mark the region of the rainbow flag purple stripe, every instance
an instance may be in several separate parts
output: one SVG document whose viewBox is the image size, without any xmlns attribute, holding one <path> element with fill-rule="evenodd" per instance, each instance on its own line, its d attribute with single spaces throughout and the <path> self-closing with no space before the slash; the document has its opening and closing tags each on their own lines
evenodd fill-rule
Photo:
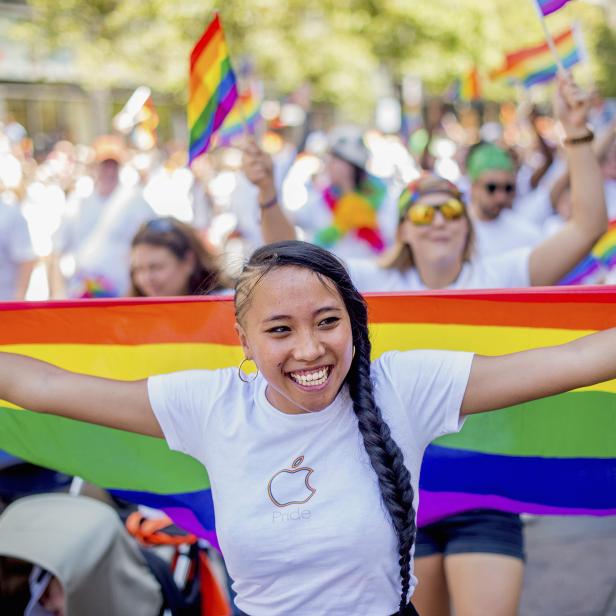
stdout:
<svg viewBox="0 0 616 616">
<path fill-rule="evenodd" d="M 543 16 L 546 16 L 557 11 L 567 4 L 571 0 L 536 0 L 538 5 L 539 9 Z"/>
</svg>

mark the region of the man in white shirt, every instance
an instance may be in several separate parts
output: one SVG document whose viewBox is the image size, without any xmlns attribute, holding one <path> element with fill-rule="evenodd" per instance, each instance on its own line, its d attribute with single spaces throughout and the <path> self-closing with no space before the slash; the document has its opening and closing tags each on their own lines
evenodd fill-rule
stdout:
<svg viewBox="0 0 616 616">
<path fill-rule="evenodd" d="M 482 257 L 498 254 L 513 249 L 537 244 L 542 238 L 541 232 L 521 216 L 512 210 L 516 186 L 515 166 L 509 154 L 501 148 L 492 143 L 482 143 L 472 149 L 467 159 L 467 171 L 472 183 L 470 197 L 470 212 L 476 236 L 476 253 Z"/>
<path fill-rule="evenodd" d="M 155 213 L 142 196 L 140 187 L 123 187 L 119 180 L 119 173 L 125 154 L 122 144 L 110 135 L 99 139 L 95 144 L 97 166 L 95 171 L 93 192 L 66 214 L 54 238 L 53 296 L 58 297 L 115 297 L 125 295 L 130 286 L 129 263 L 131 240 L 141 224 L 156 217 Z M 64 263 L 60 264 L 60 258 L 65 258 Z M 66 288 L 62 287 L 65 278 Z"/>
<path fill-rule="evenodd" d="M 30 278 L 35 262 L 35 257 L 26 220 L 16 205 L 10 205 L 0 201 L 0 301 L 24 300 Z"/>
</svg>

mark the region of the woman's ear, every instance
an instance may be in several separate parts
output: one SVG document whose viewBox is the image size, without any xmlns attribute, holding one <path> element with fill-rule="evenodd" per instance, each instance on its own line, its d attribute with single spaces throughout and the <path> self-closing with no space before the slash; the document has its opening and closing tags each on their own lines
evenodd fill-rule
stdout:
<svg viewBox="0 0 616 616">
<path fill-rule="evenodd" d="M 234 326 L 239 338 L 241 345 L 243 349 L 245 358 L 249 360 L 253 360 L 252 352 L 251 352 L 247 337 L 243 327 L 237 322 L 236 322 Z"/>
</svg>

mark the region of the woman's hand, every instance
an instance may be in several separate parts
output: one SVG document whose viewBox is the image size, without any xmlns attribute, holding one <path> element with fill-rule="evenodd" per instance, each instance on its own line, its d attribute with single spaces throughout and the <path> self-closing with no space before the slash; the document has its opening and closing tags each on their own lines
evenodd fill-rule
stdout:
<svg viewBox="0 0 616 616">
<path fill-rule="evenodd" d="M 558 85 L 554 101 L 554 110 L 556 118 L 559 120 L 564 130 L 566 137 L 578 137 L 588 134 L 587 122 L 590 103 L 590 98 L 575 82 L 569 72 L 563 76 L 559 75 L 558 80 Z"/>
<path fill-rule="evenodd" d="M 276 192 L 273 174 L 273 165 L 271 157 L 261 149 L 253 138 L 249 138 L 246 145 L 243 149 L 243 170 L 246 176 L 259 190 L 259 199 L 262 205 L 275 197 Z"/>
</svg>

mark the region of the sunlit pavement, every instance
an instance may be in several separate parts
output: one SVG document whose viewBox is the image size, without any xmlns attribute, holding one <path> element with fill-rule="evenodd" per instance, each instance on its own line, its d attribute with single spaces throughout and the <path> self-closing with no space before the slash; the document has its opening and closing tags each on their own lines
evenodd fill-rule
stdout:
<svg viewBox="0 0 616 616">
<path fill-rule="evenodd" d="M 525 525 L 527 560 L 520 616 L 616 616 L 616 517 L 597 518 L 593 517 L 536 517 L 527 521 Z"/>
</svg>

